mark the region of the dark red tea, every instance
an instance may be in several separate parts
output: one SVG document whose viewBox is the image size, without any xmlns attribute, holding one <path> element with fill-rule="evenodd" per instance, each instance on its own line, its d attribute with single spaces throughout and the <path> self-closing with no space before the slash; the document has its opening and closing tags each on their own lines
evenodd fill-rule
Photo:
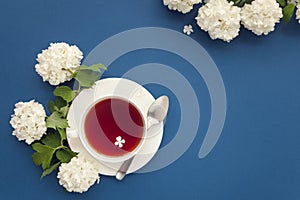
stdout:
<svg viewBox="0 0 300 200">
<path fill-rule="evenodd" d="M 139 144 L 143 136 L 144 126 L 144 122 L 142 116 L 135 106 L 129 102 L 118 98 L 110 98 L 101 101 L 95 104 L 88 112 L 85 119 L 85 125 L 84 125 L 86 137 L 89 143 L 93 149 L 102 154 L 109 156 L 121 156 L 129 152 L 132 152 Z"/>
</svg>

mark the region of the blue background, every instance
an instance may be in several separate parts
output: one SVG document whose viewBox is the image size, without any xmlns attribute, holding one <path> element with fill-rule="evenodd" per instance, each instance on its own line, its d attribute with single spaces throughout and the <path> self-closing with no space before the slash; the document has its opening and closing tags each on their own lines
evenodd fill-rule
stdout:
<svg viewBox="0 0 300 200">
<path fill-rule="evenodd" d="M 91 0 L 84 1 L 68 0 L 45 0 L 7 1 L 1 0 L 0 13 L 0 48 L 1 64 L 0 81 L 2 92 L 0 98 L 1 128 L 0 141 L 1 155 L 0 174 L 0 199 L 118 199 L 122 198 L 131 199 L 198 199 L 213 200 L 238 199 L 245 200 L 286 199 L 293 200 L 300 199 L 300 112 L 300 77 L 299 55 L 300 45 L 300 26 L 294 18 L 289 25 L 278 24 L 275 31 L 267 36 L 258 37 L 242 28 L 239 37 L 229 43 L 221 41 L 212 41 L 207 34 L 199 29 L 195 23 L 196 10 L 186 15 L 170 11 L 162 5 L 162 0 L 101 1 Z M 184 60 L 173 59 L 174 55 L 155 50 L 139 51 L 122 57 L 112 64 L 104 77 L 120 76 L 130 68 L 139 64 L 154 62 L 167 64 L 182 72 L 190 81 L 200 98 L 201 114 L 200 128 L 193 143 L 180 159 L 165 168 L 151 173 L 130 175 L 120 183 L 113 177 L 101 176 L 101 183 L 90 188 L 88 192 L 83 194 L 67 193 L 58 183 L 55 172 L 40 181 L 41 169 L 33 164 L 31 160 L 32 150 L 23 142 L 19 142 L 11 135 L 12 129 L 9 124 L 10 116 L 13 112 L 14 104 L 19 101 L 27 101 L 34 99 L 46 105 L 48 100 L 52 98 L 52 86 L 41 81 L 34 68 L 36 55 L 43 49 L 47 48 L 50 42 L 58 42 L 62 41 L 78 45 L 85 56 L 98 44 L 109 37 L 125 30 L 142 27 L 163 27 L 181 32 L 184 24 L 192 24 L 195 32 L 190 36 L 203 46 L 214 60 L 223 78 L 227 95 L 227 115 L 224 128 L 219 141 L 211 153 L 203 160 L 198 159 L 198 152 L 209 123 L 210 111 L 209 94 L 203 81 Z M 172 140 L 180 122 L 180 110 L 175 96 L 166 88 L 156 85 L 146 85 L 155 97 L 165 93 L 170 95 L 171 105 L 162 146 Z"/>
</svg>

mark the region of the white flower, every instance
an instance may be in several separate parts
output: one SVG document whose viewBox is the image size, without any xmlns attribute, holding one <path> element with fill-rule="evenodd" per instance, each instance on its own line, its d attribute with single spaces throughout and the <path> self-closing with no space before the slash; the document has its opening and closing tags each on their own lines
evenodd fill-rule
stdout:
<svg viewBox="0 0 300 200">
<path fill-rule="evenodd" d="M 124 143 L 125 145 L 125 140 L 121 138 L 123 137 L 119 136 L 117 137 L 116 138 L 116 142 L 114 144 L 120 148 L 124 147 L 123 146 Z"/>
<path fill-rule="evenodd" d="M 300 22 L 300 5 L 297 5 L 296 18 L 298 21 L 299 24 Z"/>
<path fill-rule="evenodd" d="M 15 104 L 14 114 L 11 118 L 10 123 L 14 129 L 13 133 L 11 133 L 17 137 L 19 141 L 24 140 L 27 144 L 31 144 L 33 141 L 41 139 L 41 137 L 45 134 L 47 129 L 45 120 L 46 114 L 43 106 L 33 100 L 29 101 L 31 102 L 19 102 Z"/>
<path fill-rule="evenodd" d="M 193 33 L 193 29 L 191 25 L 185 25 L 183 29 L 183 32 L 188 35 L 191 35 L 189 34 Z"/>
<path fill-rule="evenodd" d="M 300 0 L 288 0 L 287 3 L 290 4 L 294 4 L 296 6 L 298 3 L 299 5 Z"/>
<path fill-rule="evenodd" d="M 226 0 L 210 0 L 207 4 L 198 9 L 198 16 L 196 17 L 197 23 L 202 30 L 207 31 L 212 39 L 221 39 L 228 42 L 230 41 L 238 35 L 240 28 L 240 7 L 233 6 L 233 2 L 229 2 Z"/>
<path fill-rule="evenodd" d="M 185 14 L 189 12 L 193 9 L 193 5 L 198 4 L 202 2 L 202 0 L 163 0 L 164 5 L 169 7 L 168 8 L 171 10 L 176 10 Z"/>
<path fill-rule="evenodd" d="M 72 74 L 80 65 L 83 54 L 76 45 L 71 46 L 65 43 L 51 43 L 48 49 L 42 51 L 42 53 L 38 54 L 37 59 L 39 63 L 35 65 L 36 72 L 43 78 L 43 81 L 48 81 L 52 85 L 57 85 L 64 82 L 69 80 L 72 78 Z"/>
<path fill-rule="evenodd" d="M 64 163 L 59 167 L 59 171 L 57 177 L 59 180 L 59 184 L 63 186 L 68 192 L 77 192 L 81 193 L 87 191 L 95 182 L 99 183 L 100 177 L 98 168 L 95 162 L 96 161 L 89 160 L 81 154 L 80 153 L 77 157 L 73 157 L 69 163 Z"/>
<path fill-rule="evenodd" d="M 262 34 L 267 35 L 267 34 L 275 29 L 275 23 L 279 23 L 280 19 L 283 15 L 282 14 L 282 10 L 276 0 L 256 0 L 249 4 L 245 4 L 241 12 L 241 18 L 242 16 L 241 22 L 244 26 L 246 28 L 250 30 L 254 33 L 258 35 Z"/>
</svg>

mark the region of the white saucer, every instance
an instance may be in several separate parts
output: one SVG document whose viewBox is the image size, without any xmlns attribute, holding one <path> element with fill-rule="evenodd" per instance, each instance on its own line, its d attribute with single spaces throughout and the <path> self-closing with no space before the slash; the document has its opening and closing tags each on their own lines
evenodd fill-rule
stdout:
<svg viewBox="0 0 300 200">
<path fill-rule="evenodd" d="M 108 78 L 97 81 L 95 87 L 81 91 L 79 95 L 75 98 L 71 106 L 67 116 L 68 122 L 70 127 L 66 130 L 67 135 L 67 139 L 71 149 L 76 152 L 80 152 L 91 159 L 95 160 L 99 166 L 99 173 L 104 175 L 115 176 L 122 163 L 109 163 L 98 161 L 92 157 L 84 147 L 81 142 L 79 137 L 72 137 L 74 130 L 78 130 L 79 123 L 85 109 L 93 102 L 105 97 L 118 96 L 130 99 L 138 108 L 141 111 L 142 115 L 146 115 L 149 107 L 155 99 L 145 88 L 135 82 L 126 79 L 120 78 Z M 159 147 L 162 140 L 163 132 L 163 122 L 160 125 L 160 130 L 157 134 L 150 138 L 146 138 L 144 144 L 137 153 L 127 172 L 127 174 L 134 172 L 141 168 L 149 162 L 157 151 Z"/>
</svg>

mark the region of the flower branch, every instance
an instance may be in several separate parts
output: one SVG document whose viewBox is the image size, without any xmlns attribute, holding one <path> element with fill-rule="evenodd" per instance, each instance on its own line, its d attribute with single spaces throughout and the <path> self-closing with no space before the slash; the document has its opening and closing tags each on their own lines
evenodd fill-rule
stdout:
<svg viewBox="0 0 300 200">
<path fill-rule="evenodd" d="M 20 102 L 15 105 L 14 113 L 10 121 L 11 124 L 14 129 L 13 133 L 20 141 L 25 140 L 26 143 L 30 145 L 34 151 L 32 158 L 34 164 L 42 167 L 43 171 L 41 178 L 51 173 L 59 167 L 58 179 L 60 184 L 69 192 L 84 192 L 100 178 L 97 166 L 94 162 L 77 153 L 72 151 L 67 143 L 66 130 L 69 127 L 67 119 L 67 115 L 71 104 L 75 97 L 82 89 L 92 87 L 99 78 L 102 72 L 107 69 L 103 64 L 95 64 L 90 66 L 80 65 L 83 54 L 76 45 L 71 46 L 66 43 L 51 43 L 48 49 L 42 51 L 38 56 L 37 61 L 39 62 L 35 66 L 37 73 L 42 77 L 43 81 L 47 81 L 52 85 L 56 86 L 53 92 L 56 101 L 49 101 L 48 106 L 50 113 L 47 117 L 43 105 L 33 100 L 28 102 Z M 78 88 L 73 90 L 72 88 L 60 84 L 73 79 L 78 82 Z M 78 168 L 80 164 L 86 166 Z"/>
</svg>

